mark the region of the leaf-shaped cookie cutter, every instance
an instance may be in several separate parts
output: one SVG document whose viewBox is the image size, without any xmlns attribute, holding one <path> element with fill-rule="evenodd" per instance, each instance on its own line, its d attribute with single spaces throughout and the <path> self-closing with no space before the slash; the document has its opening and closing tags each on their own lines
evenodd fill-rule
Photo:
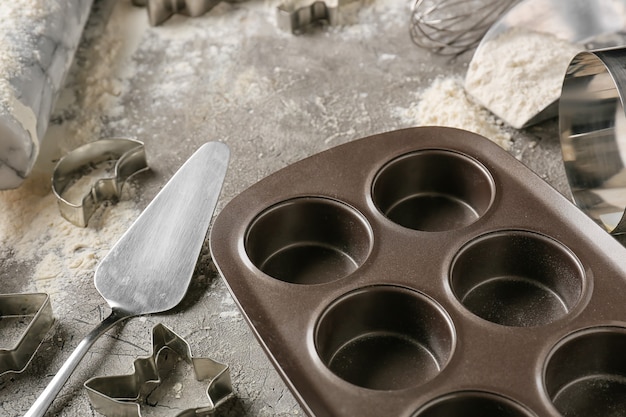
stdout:
<svg viewBox="0 0 626 417">
<path fill-rule="evenodd" d="M 6 348 L 0 348 L 0 375 L 11 372 L 20 373 L 27 367 L 54 322 L 51 304 L 48 294 L 42 293 L 30 293 L 28 294 L 0 294 L 0 318 L 13 317 L 32 317 L 26 328 L 13 346 Z"/>
<path fill-rule="evenodd" d="M 80 146 L 59 160 L 53 172 L 52 183 L 52 189 L 57 199 L 61 215 L 66 219 L 77 226 L 86 227 L 89 219 L 101 203 L 107 200 L 119 198 L 124 184 L 129 177 L 148 168 L 143 142 L 132 139 L 124 138 L 105 138 Z M 98 179 L 79 204 L 72 203 L 63 197 L 64 193 L 75 180 L 88 167 L 109 160 L 116 160 L 112 177 Z"/>
<path fill-rule="evenodd" d="M 176 417 L 183 417 L 192 416 L 197 417 L 209 415 L 221 404 L 231 397 L 233 390 L 228 366 L 215 361 L 209 358 L 197 358 L 193 357 L 188 343 L 170 329 L 159 323 L 153 329 L 152 335 L 153 343 L 153 354 L 149 357 L 139 358 L 134 361 L 134 370 L 133 374 L 103 377 L 94 377 L 84 383 L 90 400 L 94 409 L 105 416 L 126 417 L 141 417 L 140 401 L 147 387 L 157 387 L 161 382 L 158 365 L 159 354 L 166 349 L 170 349 L 192 366 L 194 370 L 196 381 L 208 381 L 208 387 L 206 393 L 208 400 L 208 405 L 188 409 L 179 413 Z"/>
</svg>

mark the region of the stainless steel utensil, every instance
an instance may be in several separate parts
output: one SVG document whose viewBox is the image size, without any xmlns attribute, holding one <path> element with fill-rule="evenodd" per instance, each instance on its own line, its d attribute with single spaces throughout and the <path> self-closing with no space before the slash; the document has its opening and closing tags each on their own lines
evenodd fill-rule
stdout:
<svg viewBox="0 0 626 417">
<path fill-rule="evenodd" d="M 222 1 L 220 0 L 132 0 L 133 5 L 141 7 L 146 6 L 147 8 L 149 20 L 151 26 L 158 26 L 164 22 L 175 14 L 183 14 L 192 17 L 197 17 L 202 15 L 210 10 Z"/>
<path fill-rule="evenodd" d="M 89 220 L 101 203 L 108 200 L 120 199 L 125 182 L 133 175 L 149 168 L 146 158 L 144 143 L 128 138 L 103 138 L 80 146 L 60 159 L 53 170 L 52 179 L 52 190 L 56 197 L 61 215 L 67 220 L 80 227 L 86 227 Z M 106 161 L 115 161 L 114 167 L 111 174 L 94 181 L 90 188 L 84 187 L 80 189 L 83 193 L 80 198 L 75 200 L 67 198 L 67 190 L 71 189 L 77 179 L 90 171 L 85 168 L 96 166 Z"/>
<path fill-rule="evenodd" d="M 10 372 L 15 373 L 22 372 L 29 364 L 54 322 L 54 318 L 49 295 L 45 293 L 22 293 L 18 294 L 0 294 L 0 320 L 12 317 L 29 317 L 31 321 L 14 344 L 7 346 L 4 340 L 0 340 L 0 376 Z"/>
<path fill-rule="evenodd" d="M 217 202 L 229 159 L 229 151 L 226 145 L 215 141 L 204 145 L 183 165 L 100 263 L 95 274 L 95 287 L 113 310 L 105 319 L 83 339 L 27 413 L 26 417 L 43 416 L 58 393 L 94 342 L 115 324 L 130 317 L 166 311 L 176 306 L 183 298 L 187 290 Z"/>
<path fill-rule="evenodd" d="M 138 358 L 133 361 L 133 373 L 129 374 L 95 377 L 85 382 L 84 386 L 94 409 L 103 416 L 114 417 L 124 416 L 133 417 L 141 417 L 141 405 L 157 405 L 171 388 L 164 388 L 163 384 L 165 379 L 169 378 L 168 372 L 163 372 L 163 368 L 168 369 L 163 363 L 171 362 L 168 357 L 184 361 L 191 366 L 196 382 L 202 381 L 207 384 L 205 396 L 186 400 L 185 409 L 178 412 L 176 416 L 201 417 L 213 416 L 217 408 L 231 397 L 233 392 L 229 366 L 207 357 L 197 357 L 192 354 L 191 348 L 187 341 L 160 322 L 152 329 L 152 356 Z M 151 386 L 149 394 L 145 392 L 146 384 Z"/>
<path fill-rule="evenodd" d="M 411 38 L 416 45 L 441 55 L 458 56 L 474 48 L 479 44 L 481 39 L 495 21 L 518 0 L 416 0 L 412 8 L 410 26 L 410 32 Z"/>
<path fill-rule="evenodd" d="M 578 51 L 625 44 L 622 34 L 626 29 L 626 0 L 525 0 L 513 7 L 494 24 L 484 36 L 469 65 L 465 83 L 466 91 L 477 101 L 514 128 L 523 128 L 556 117 L 563 78 L 570 61 Z M 511 100 L 512 95 L 521 96 L 525 99 L 515 101 Z"/>
<path fill-rule="evenodd" d="M 626 220 L 624 214 L 626 207 L 626 117 L 623 104 L 626 97 L 626 70 L 623 65 L 626 59 L 626 48 L 614 48 L 590 52 L 582 52 L 575 56 L 567 70 L 563 85 L 563 91 L 559 106 L 560 139 L 565 169 L 571 189 L 571 197 L 580 208 L 606 230 L 625 242 Z"/>
</svg>

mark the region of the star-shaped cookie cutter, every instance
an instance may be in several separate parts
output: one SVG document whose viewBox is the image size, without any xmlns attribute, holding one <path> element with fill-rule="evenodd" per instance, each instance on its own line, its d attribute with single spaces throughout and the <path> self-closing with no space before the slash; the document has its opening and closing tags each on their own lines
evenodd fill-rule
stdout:
<svg viewBox="0 0 626 417">
<path fill-rule="evenodd" d="M 151 26 L 158 26 L 164 22 L 175 14 L 181 14 L 193 17 L 197 17 L 202 15 L 210 10 L 222 1 L 220 0 L 132 0 L 133 5 L 141 7 L 145 6 L 147 7 L 149 22 Z"/>
<path fill-rule="evenodd" d="M 339 24 L 341 22 L 339 9 L 340 7 L 356 1 L 357 0 L 307 0 L 303 1 L 299 0 L 287 0 L 277 7 L 276 21 L 279 28 L 287 32 L 298 33 L 308 26 L 316 22 L 326 22 L 331 26 Z"/>
<path fill-rule="evenodd" d="M 132 139 L 124 138 L 105 138 L 80 146 L 59 160 L 53 172 L 52 181 L 52 189 L 57 199 L 61 215 L 70 222 L 81 227 L 86 227 L 89 219 L 102 202 L 119 198 L 124 184 L 129 177 L 148 168 L 143 142 Z M 65 192 L 88 168 L 103 162 L 116 160 L 112 177 L 102 178 L 96 181 L 91 188 L 83 197 L 79 204 L 72 203 L 63 196 Z"/>
<path fill-rule="evenodd" d="M 0 319 L 11 317 L 30 317 L 30 321 L 26 328 L 13 346 L 6 348 L 0 348 L 0 375 L 11 372 L 20 373 L 27 367 L 54 322 L 52 310 L 48 294 L 42 293 L 32 293 L 28 294 L 0 294 Z"/>
<path fill-rule="evenodd" d="M 153 354 L 149 357 L 139 358 L 134 361 L 134 370 L 133 374 L 92 378 L 84 383 L 90 400 L 94 409 L 105 416 L 116 417 L 141 417 L 141 408 L 139 403 L 145 400 L 148 394 L 156 389 L 162 381 L 159 375 L 158 359 L 164 350 L 170 349 L 189 364 L 193 366 L 196 381 L 208 381 L 206 392 L 209 403 L 195 408 L 190 408 L 179 413 L 176 417 L 197 417 L 206 416 L 214 412 L 217 407 L 231 397 L 233 390 L 228 366 L 207 358 L 196 358 L 192 356 L 190 347 L 187 342 L 170 329 L 159 323 L 153 328 L 152 336 L 153 342 Z"/>
</svg>

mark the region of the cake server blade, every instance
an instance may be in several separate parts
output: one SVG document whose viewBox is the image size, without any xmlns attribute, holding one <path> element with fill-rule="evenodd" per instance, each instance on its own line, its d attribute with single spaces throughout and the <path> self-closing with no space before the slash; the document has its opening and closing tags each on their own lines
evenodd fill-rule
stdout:
<svg viewBox="0 0 626 417">
<path fill-rule="evenodd" d="M 26 417 L 43 416 L 63 386 L 94 342 L 109 329 L 122 320 L 135 316 L 166 311 L 176 306 L 183 298 L 186 293 L 212 217 L 226 172 L 230 152 L 226 145 L 218 142 L 211 142 L 200 147 L 178 171 L 153 200 L 97 267 L 94 280 L 96 287 L 111 308 L 111 314 L 106 318 L 82 340 L 27 413 Z"/>
</svg>

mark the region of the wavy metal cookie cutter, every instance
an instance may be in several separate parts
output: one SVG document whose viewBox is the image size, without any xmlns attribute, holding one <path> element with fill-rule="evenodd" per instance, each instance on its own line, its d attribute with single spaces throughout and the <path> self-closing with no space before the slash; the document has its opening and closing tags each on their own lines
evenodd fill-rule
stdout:
<svg viewBox="0 0 626 417">
<path fill-rule="evenodd" d="M 146 6 L 147 8 L 150 25 L 156 26 L 161 24 L 175 14 L 183 14 L 192 17 L 197 17 L 207 12 L 217 5 L 222 0 L 132 0 L 133 5 L 141 7 Z"/>
<path fill-rule="evenodd" d="M 208 387 L 206 391 L 207 401 L 203 404 L 183 411 L 177 414 L 178 417 L 197 417 L 206 416 L 214 412 L 216 408 L 231 397 L 233 390 L 228 366 L 207 358 L 196 358 L 192 356 L 190 347 L 187 342 L 167 327 L 158 323 L 153 329 L 152 337 L 153 341 L 153 354 L 149 357 L 135 359 L 134 364 L 134 370 L 133 374 L 104 377 L 97 377 L 89 379 L 84 384 L 91 402 L 95 410 L 106 416 L 125 417 L 141 417 L 141 410 L 140 403 L 145 403 L 149 395 L 158 388 L 162 381 L 159 371 L 159 360 L 161 355 L 171 350 L 193 367 L 196 381 L 208 381 Z"/>
<path fill-rule="evenodd" d="M 30 321 L 26 328 L 13 346 L 6 348 L 0 348 L 0 375 L 11 372 L 16 373 L 22 372 L 29 364 L 54 322 L 52 310 L 48 294 L 42 293 L 31 293 L 29 294 L 0 294 L 0 319 L 24 317 L 30 317 Z"/>
<path fill-rule="evenodd" d="M 319 21 L 326 21 L 330 25 L 335 25 L 340 23 L 339 7 L 353 2 L 357 0 L 329 0 L 323 1 L 321 0 L 309 1 L 288 0 L 277 7 L 277 15 L 276 19 L 278 27 L 283 30 L 294 33 L 298 33 L 308 26 Z"/>
<path fill-rule="evenodd" d="M 58 162 L 53 172 L 52 183 L 52 189 L 57 199 L 61 215 L 66 219 L 77 226 L 86 227 L 89 219 L 103 201 L 119 199 L 124 184 L 129 177 L 148 168 L 143 142 L 125 138 L 105 138 L 81 146 L 68 154 Z M 98 179 L 78 204 L 68 201 L 64 196 L 65 191 L 69 189 L 74 182 L 91 168 L 101 162 L 116 160 L 112 176 Z"/>
</svg>

